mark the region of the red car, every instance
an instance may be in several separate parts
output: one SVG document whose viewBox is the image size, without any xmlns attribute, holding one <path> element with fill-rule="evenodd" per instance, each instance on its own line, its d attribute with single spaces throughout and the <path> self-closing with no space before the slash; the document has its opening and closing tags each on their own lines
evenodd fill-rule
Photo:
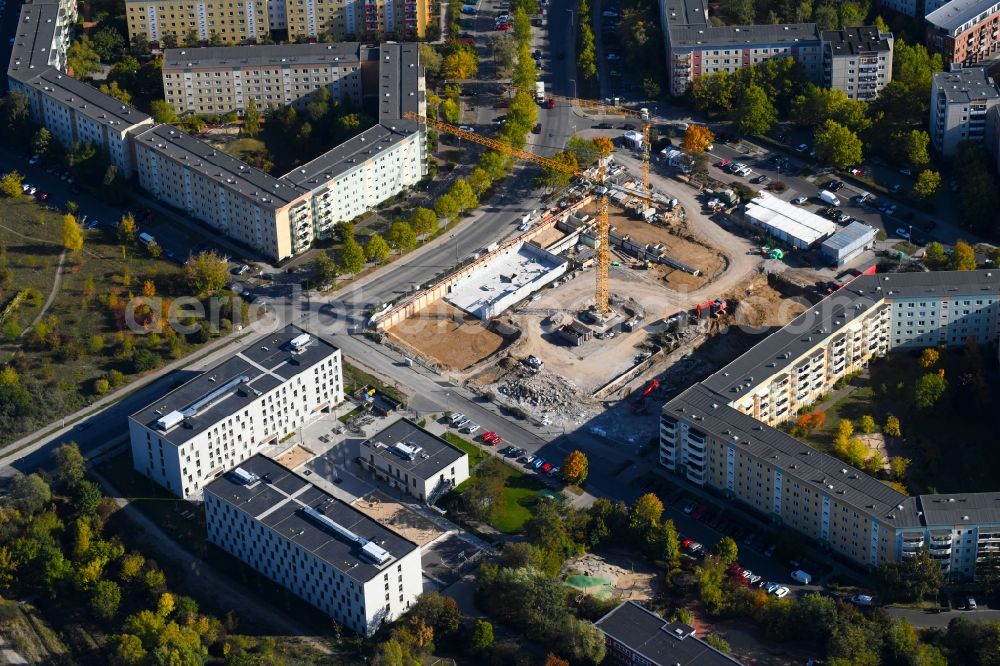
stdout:
<svg viewBox="0 0 1000 666">
<path fill-rule="evenodd" d="M 681 547 L 687 549 L 694 541 L 695 540 L 688 538 L 686 538 L 681 541 Z"/>
<path fill-rule="evenodd" d="M 510 25 L 508 24 L 500 24 L 495 27 L 495 31 L 509 31 L 510 29 Z"/>
<path fill-rule="evenodd" d="M 730 165 L 732 161 L 728 159 L 724 159 L 722 160 L 715 165 L 720 168 L 724 168 Z"/>
<path fill-rule="evenodd" d="M 37 195 L 38 200 L 43 201 L 44 201 L 49 197 L 48 193 L 44 192 L 39 192 Z"/>
<path fill-rule="evenodd" d="M 547 473 L 551 471 L 553 469 L 553 465 L 550 463 L 546 463 L 542 465 L 541 470 L 543 473 Z"/>
<path fill-rule="evenodd" d="M 548 109 L 554 109 L 556 105 L 555 101 L 553 98 L 549 98 L 546 102 L 545 104 L 545 108 Z"/>
<path fill-rule="evenodd" d="M 710 508 L 706 505 L 701 505 L 692 512 L 691 517 L 696 520 L 701 520 Z"/>
</svg>

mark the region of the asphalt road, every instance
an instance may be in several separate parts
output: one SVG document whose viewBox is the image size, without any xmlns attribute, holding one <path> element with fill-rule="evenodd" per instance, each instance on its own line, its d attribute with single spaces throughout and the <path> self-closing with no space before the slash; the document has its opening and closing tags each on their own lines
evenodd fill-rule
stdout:
<svg viewBox="0 0 1000 666">
<path fill-rule="evenodd" d="M 894 617 L 907 619 L 913 626 L 919 629 L 928 628 L 945 628 L 951 620 L 958 617 L 970 621 L 1000 621 L 1000 610 L 981 607 L 974 611 L 962 610 L 955 610 L 939 613 L 933 613 L 927 610 L 907 608 L 887 607 L 888 613 Z"/>
</svg>

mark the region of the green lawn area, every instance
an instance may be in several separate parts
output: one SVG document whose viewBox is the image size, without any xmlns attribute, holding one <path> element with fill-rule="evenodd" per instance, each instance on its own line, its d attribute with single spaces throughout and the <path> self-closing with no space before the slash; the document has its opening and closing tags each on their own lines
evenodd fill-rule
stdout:
<svg viewBox="0 0 1000 666">
<path fill-rule="evenodd" d="M 227 153 L 239 159 L 244 160 L 249 155 L 255 153 L 260 153 L 266 151 L 266 147 L 263 141 L 253 138 L 244 137 L 223 145 L 223 150 Z"/>
<path fill-rule="evenodd" d="M 466 452 L 469 456 L 469 462 L 470 472 L 480 465 L 480 463 L 489 458 L 488 454 L 475 444 L 451 432 L 446 432 L 441 435 L 444 440 Z"/>
<path fill-rule="evenodd" d="M 113 370 L 123 373 L 122 382 L 137 374 L 133 353 L 148 350 L 155 366 L 187 354 L 202 344 L 192 336 L 175 335 L 173 330 L 122 333 L 126 313 L 135 297 L 141 297 L 147 280 L 155 291 L 154 298 L 172 299 L 190 294 L 181 267 L 165 259 L 151 257 L 140 244 L 121 246 L 108 219 L 99 228 L 83 231 L 84 247 L 81 253 L 67 255 L 58 292 L 34 332 L 27 332 L 52 290 L 62 246 L 63 212 L 51 210 L 28 197 L 0 200 L 0 243 L 4 247 L 8 278 L 0 284 L 0 310 L 6 308 L 20 291 L 31 294 L 12 310 L 0 326 L 0 355 L 5 359 L 18 357 L 16 368 L 30 397 L 26 407 L 11 415 L 0 408 L 0 446 L 61 416 L 81 408 L 97 396 L 95 381 Z M 159 311 L 161 305 L 150 302 Z"/>
<path fill-rule="evenodd" d="M 822 411 L 826 413 L 826 420 L 822 428 L 814 432 L 805 440 L 819 450 L 829 453 L 833 447 L 833 440 L 837 430 L 837 423 L 842 419 L 850 419 L 856 424 L 861 417 L 867 414 L 873 416 L 881 423 L 885 419 L 878 416 L 877 406 L 874 402 L 874 393 L 866 379 L 858 378 L 854 381 L 854 388 L 850 393 L 833 401 L 828 401 L 816 404 L 813 411 Z"/>
<path fill-rule="evenodd" d="M 544 492 L 550 492 L 546 486 L 533 475 L 524 472 L 480 450 L 473 444 L 451 433 L 446 433 L 443 438 L 470 453 L 470 478 L 458 486 L 454 491 L 460 495 L 485 474 L 496 473 L 503 479 L 504 489 L 504 502 L 501 509 L 490 523 L 493 528 L 505 533 L 515 533 L 520 532 L 531 515 L 531 508 Z M 482 464 L 474 461 L 481 460 Z"/>
<path fill-rule="evenodd" d="M 356 407 L 356 408 L 338 418 L 342 423 L 346 423 L 352 418 L 364 410 L 362 407 Z"/>
</svg>

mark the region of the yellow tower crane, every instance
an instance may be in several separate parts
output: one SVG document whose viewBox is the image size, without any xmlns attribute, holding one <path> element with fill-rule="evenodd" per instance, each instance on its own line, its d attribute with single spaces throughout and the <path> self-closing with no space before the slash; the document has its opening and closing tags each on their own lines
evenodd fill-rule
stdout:
<svg viewBox="0 0 1000 666">
<path fill-rule="evenodd" d="M 641 122 L 642 134 L 642 175 L 643 191 L 650 196 L 652 192 L 650 181 L 650 141 L 651 117 L 648 109 L 635 109 L 618 104 L 608 103 L 604 101 L 586 99 L 550 94 L 546 94 L 546 99 L 555 102 L 563 102 L 569 104 L 575 104 L 583 108 L 596 109 L 603 115 L 618 115 L 637 119 Z M 535 91 L 526 91 L 533 94 Z M 522 90 L 520 87 L 515 90 Z"/>
<path fill-rule="evenodd" d="M 484 146 L 507 155 L 575 176 L 584 176 L 584 170 L 530 152 L 515 148 L 505 143 L 476 133 L 463 130 L 453 125 L 421 116 L 411 112 L 405 112 L 405 118 Z M 610 264 L 610 239 L 608 213 L 608 200 L 606 194 L 600 197 L 597 218 L 597 269 L 595 305 L 598 312 L 605 314 L 610 311 L 608 279 Z M 607 158 L 610 154 L 610 140 L 607 146 L 601 150 L 597 181 L 604 185 Z M 639 199 L 656 204 L 662 203 L 651 198 L 629 193 Z"/>
</svg>

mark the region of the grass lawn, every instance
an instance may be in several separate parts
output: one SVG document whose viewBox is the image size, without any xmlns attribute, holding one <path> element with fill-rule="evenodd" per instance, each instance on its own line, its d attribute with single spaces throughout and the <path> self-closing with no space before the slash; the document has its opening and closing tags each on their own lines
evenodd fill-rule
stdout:
<svg viewBox="0 0 1000 666">
<path fill-rule="evenodd" d="M 472 472 L 470 478 L 454 490 L 461 495 L 469 486 L 477 481 L 484 472 L 496 472 L 504 481 L 504 502 L 494 519 L 490 521 L 490 525 L 502 533 L 516 533 L 521 531 L 525 523 L 532 517 L 531 509 L 547 487 L 534 476 L 526 473 L 498 459 L 490 458 Z M 462 448 L 467 451 L 474 446 L 466 442 Z M 446 436 L 450 442 L 458 444 Z M 451 437 L 458 438 L 448 433 Z"/>
<path fill-rule="evenodd" d="M 833 440 L 837 430 L 837 423 L 842 419 L 849 419 L 857 425 L 858 420 L 866 414 L 871 415 L 879 422 L 884 422 L 884 417 L 880 418 L 877 411 L 877 406 L 874 402 L 874 392 L 865 380 L 858 378 L 852 391 L 846 395 L 832 402 L 828 401 L 816 404 L 813 411 L 824 411 L 826 415 L 826 420 L 822 428 L 812 433 L 805 440 L 819 450 L 829 453 L 833 448 Z"/>
<path fill-rule="evenodd" d="M 254 153 L 260 153 L 266 151 L 266 147 L 263 141 L 253 138 L 244 137 L 234 141 L 223 144 L 222 147 L 225 152 L 237 158 L 245 161 L 247 156 Z"/>
<path fill-rule="evenodd" d="M 344 382 L 345 392 L 349 394 L 364 386 L 370 386 L 375 388 L 383 393 L 405 405 L 407 401 L 406 395 L 397 388 L 386 384 L 374 376 L 345 361 L 343 364 Z"/>
<path fill-rule="evenodd" d="M 337 418 L 343 423 L 346 423 L 352 418 L 364 410 L 359 406 L 347 413 Z"/>
<path fill-rule="evenodd" d="M 469 466 L 471 471 L 478 467 L 482 462 L 490 457 L 489 454 L 484 451 L 475 444 L 451 432 L 446 432 L 441 435 L 444 440 L 466 452 L 469 456 Z"/>
</svg>

